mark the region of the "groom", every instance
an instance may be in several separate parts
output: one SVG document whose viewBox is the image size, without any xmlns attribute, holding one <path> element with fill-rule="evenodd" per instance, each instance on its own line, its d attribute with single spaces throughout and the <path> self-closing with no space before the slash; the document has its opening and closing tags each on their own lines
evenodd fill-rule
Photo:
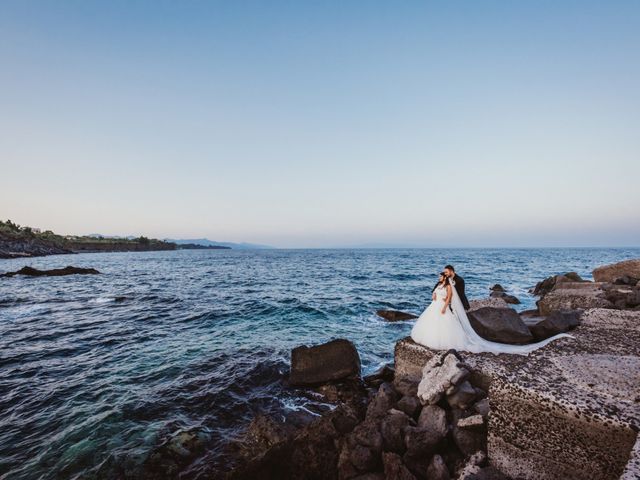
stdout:
<svg viewBox="0 0 640 480">
<path fill-rule="evenodd" d="M 448 277 L 455 288 L 462 303 L 465 310 L 468 310 L 470 307 L 468 300 L 465 294 L 465 283 L 463 278 L 455 273 L 455 268 L 451 265 L 446 265 L 444 268 L 444 274 Z"/>
</svg>

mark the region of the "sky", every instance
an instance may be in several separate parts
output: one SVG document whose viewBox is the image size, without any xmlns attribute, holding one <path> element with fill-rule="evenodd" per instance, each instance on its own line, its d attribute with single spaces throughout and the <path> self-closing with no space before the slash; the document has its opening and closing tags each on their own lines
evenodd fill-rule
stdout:
<svg viewBox="0 0 640 480">
<path fill-rule="evenodd" d="M 334 2 L 3 0 L 0 4 L 0 218 L 65 234 L 143 235 L 159 238 L 194 238 L 267 244 L 279 247 L 396 246 L 640 246 L 640 1 L 566 1 Z"/>
</svg>

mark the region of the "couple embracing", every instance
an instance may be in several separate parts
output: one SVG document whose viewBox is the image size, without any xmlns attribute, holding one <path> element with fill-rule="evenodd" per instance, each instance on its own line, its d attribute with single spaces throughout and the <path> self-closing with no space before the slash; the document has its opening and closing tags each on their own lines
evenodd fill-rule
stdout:
<svg viewBox="0 0 640 480">
<path fill-rule="evenodd" d="M 447 265 L 439 275 L 439 279 L 432 293 L 432 302 L 419 317 L 412 329 L 411 336 L 415 342 L 437 350 L 447 350 L 452 349 L 477 353 L 481 352 L 506 353 L 525 355 L 559 338 L 572 336 L 568 334 L 559 334 L 536 343 L 524 345 L 512 345 L 489 341 L 479 336 L 470 324 L 466 311 L 469 307 L 469 303 L 466 297 L 464 279 L 456 274 L 453 266 Z"/>
</svg>

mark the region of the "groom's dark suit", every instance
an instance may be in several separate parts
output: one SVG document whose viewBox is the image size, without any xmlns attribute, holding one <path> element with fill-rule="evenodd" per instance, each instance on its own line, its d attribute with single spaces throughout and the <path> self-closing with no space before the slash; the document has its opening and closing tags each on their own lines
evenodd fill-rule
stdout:
<svg viewBox="0 0 640 480">
<path fill-rule="evenodd" d="M 470 308 L 468 300 L 465 294 L 465 284 L 464 280 L 460 275 L 454 274 L 453 280 L 455 283 L 455 288 L 466 311 Z M 432 291 L 439 286 L 437 282 Z"/>
</svg>

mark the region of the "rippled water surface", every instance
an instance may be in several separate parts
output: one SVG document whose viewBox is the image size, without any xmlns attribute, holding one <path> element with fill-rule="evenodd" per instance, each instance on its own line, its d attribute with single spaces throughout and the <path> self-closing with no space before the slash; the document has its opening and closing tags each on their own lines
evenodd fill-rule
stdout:
<svg viewBox="0 0 640 480">
<path fill-rule="evenodd" d="M 0 478 L 113 478 L 120 475 L 135 476 L 136 468 L 158 441 L 158 433 L 168 426 L 201 426 L 212 436 L 208 457 L 214 461 L 219 444 L 258 411 L 278 412 L 286 409 L 311 408 L 309 400 L 285 385 L 290 349 L 301 344 L 314 344 L 338 337 L 353 339 L 361 355 L 365 374 L 392 360 L 394 342 L 410 333 L 412 322 L 386 323 L 373 314 L 378 308 L 396 308 L 419 314 L 427 305 L 436 275 L 446 263 L 452 263 L 466 280 L 468 298 L 485 297 L 491 284 L 500 283 L 524 302 L 519 309 L 533 308 L 535 300 L 526 291 L 545 276 L 572 270 L 589 279 L 594 266 L 640 256 L 640 249 L 610 249 L 456 250 L 216 250 L 86 254 L 0 261 L 0 271 L 16 270 L 25 265 L 46 269 L 70 265 L 98 268 L 103 274 L 44 278 L 0 278 Z"/>
</svg>

